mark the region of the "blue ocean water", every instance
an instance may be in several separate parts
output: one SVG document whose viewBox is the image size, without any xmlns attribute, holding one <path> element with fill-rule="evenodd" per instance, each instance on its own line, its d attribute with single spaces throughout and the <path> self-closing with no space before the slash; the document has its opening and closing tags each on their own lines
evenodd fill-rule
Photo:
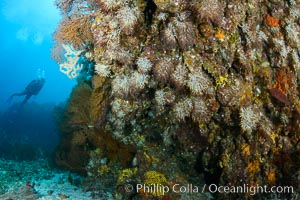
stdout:
<svg viewBox="0 0 300 200">
<path fill-rule="evenodd" d="M 27 159 L 31 158 L 30 153 L 35 154 L 37 149 L 40 154 L 46 153 L 50 153 L 56 144 L 58 136 L 55 130 L 53 122 L 53 108 L 57 105 L 66 101 L 70 93 L 72 88 L 77 82 L 68 78 L 59 71 L 59 65 L 51 58 L 50 54 L 53 43 L 52 36 L 55 29 L 60 18 L 60 14 L 55 5 L 53 0 L 47 0 L 43 1 L 35 0 L 28 1 L 24 0 L 5 0 L 0 2 L 0 20 L 1 28 L 0 35 L 1 39 L 0 52 L 0 136 L 0 157 L 20 159 Z M 45 78 L 45 83 L 37 95 L 31 97 L 23 107 L 21 104 L 25 96 L 15 96 L 8 101 L 9 97 L 14 93 L 22 93 L 30 82 L 41 76 Z M 28 150 L 27 155 L 20 154 L 24 149 Z"/>
<path fill-rule="evenodd" d="M 87 194 L 77 189 L 77 186 L 70 184 L 70 172 L 66 171 L 62 171 L 53 167 L 49 167 L 50 161 L 59 140 L 59 135 L 55 123 L 55 110 L 58 106 L 62 107 L 67 100 L 76 81 L 70 79 L 59 71 L 59 66 L 55 61 L 51 59 L 51 49 L 53 45 L 52 35 L 60 19 L 60 14 L 55 5 L 53 0 L 2 0 L 0 3 L 0 24 L 1 28 L 0 35 L 1 39 L 0 52 L 0 162 L 0 199 L 39 199 L 49 195 L 56 198 L 63 197 L 88 199 Z M 37 87 L 40 82 L 35 80 L 42 80 L 41 77 L 45 79 L 44 85 L 40 88 Z M 24 101 L 26 94 L 29 98 L 28 101 Z M 60 183 L 60 189 L 57 188 L 58 182 Z M 30 97 L 30 93 L 37 94 Z M 73 192 L 76 190 L 80 192 Z"/>
</svg>

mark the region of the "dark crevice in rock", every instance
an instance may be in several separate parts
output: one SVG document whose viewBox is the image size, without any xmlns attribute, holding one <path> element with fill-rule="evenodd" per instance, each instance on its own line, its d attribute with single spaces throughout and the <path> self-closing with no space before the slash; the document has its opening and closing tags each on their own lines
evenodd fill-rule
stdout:
<svg viewBox="0 0 300 200">
<path fill-rule="evenodd" d="M 157 7 L 153 0 L 147 0 L 146 2 L 146 6 L 144 11 L 145 21 L 147 24 L 148 25 L 152 23 L 153 14 L 154 14 L 157 8 Z"/>
</svg>

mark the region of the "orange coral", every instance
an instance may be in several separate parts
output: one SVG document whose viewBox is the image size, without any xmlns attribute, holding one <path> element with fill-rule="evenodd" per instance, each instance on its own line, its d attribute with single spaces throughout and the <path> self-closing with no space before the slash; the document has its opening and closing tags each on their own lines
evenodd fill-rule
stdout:
<svg viewBox="0 0 300 200">
<path fill-rule="evenodd" d="M 272 15 L 266 14 L 265 19 L 265 23 L 272 27 L 278 27 L 279 25 L 279 19 L 275 17 L 270 16 Z"/>
<path fill-rule="evenodd" d="M 279 69 L 276 75 L 276 81 L 272 88 L 269 89 L 271 95 L 281 102 L 287 105 L 291 105 L 289 104 L 291 103 L 288 98 L 288 93 L 292 93 L 290 91 L 291 86 L 290 86 L 293 79 L 293 74 L 290 72 L 288 67 L 283 67 Z"/>
<path fill-rule="evenodd" d="M 225 37 L 225 33 L 221 30 L 220 29 L 218 30 L 217 31 L 215 35 L 216 38 L 220 40 L 223 40 Z"/>
<path fill-rule="evenodd" d="M 291 104 L 287 97 L 288 93 L 290 93 L 290 89 L 291 87 L 290 85 L 293 78 L 293 76 L 288 67 L 281 67 L 277 73 L 276 77 L 276 81 L 272 88 L 270 90 L 271 95 L 277 99 L 281 102 L 287 105 Z"/>
<path fill-rule="evenodd" d="M 244 155 L 249 156 L 251 153 L 250 145 L 246 144 L 243 144 L 242 147 L 242 151 Z"/>
<path fill-rule="evenodd" d="M 276 76 L 276 83 L 274 84 L 274 88 L 278 89 L 278 90 L 284 94 L 286 94 L 288 92 L 289 88 L 290 88 L 289 83 L 288 83 L 291 78 L 291 76 L 289 72 L 287 71 L 290 70 L 286 67 L 282 68 L 280 68 Z"/>
<path fill-rule="evenodd" d="M 57 42 L 62 43 L 71 43 L 74 48 L 80 49 L 86 46 L 93 37 L 91 30 L 91 25 L 88 14 L 87 16 L 82 16 L 74 18 L 66 18 L 60 23 L 59 27 L 55 33 L 55 38 Z"/>
<path fill-rule="evenodd" d="M 257 172 L 259 172 L 259 160 L 258 159 L 254 160 L 255 161 L 249 163 L 247 167 L 248 173 L 249 171 L 249 175 L 252 179 L 254 177 Z"/>
<path fill-rule="evenodd" d="M 266 173 L 268 181 L 273 184 L 275 183 L 276 177 L 275 169 L 271 169 L 270 171 Z"/>
</svg>

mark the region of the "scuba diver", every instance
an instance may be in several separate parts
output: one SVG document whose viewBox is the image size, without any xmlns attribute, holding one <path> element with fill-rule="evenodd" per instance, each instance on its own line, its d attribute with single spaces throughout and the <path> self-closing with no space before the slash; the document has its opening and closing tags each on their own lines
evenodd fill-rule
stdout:
<svg viewBox="0 0 300 200">
<path fill-rule="evenodd" d="M 41 76 L 40 71 L 38 71 L 38 78 L 32 81 L 28 84 L 23 92 L 19 93 L 15 93 L 11 95 L 7 102 L 10 103 L 12 100 L 14 96 L 25 96 L 25 97 L 20 106 L 22 107 L 23 105 L 27 103 L 27 101 L 32 97 L 30 96 L 37 95 L 39 93 L 43 86 L 45 82 L 44 73 L 44 71 L 43 71 Z"/>
</svg>

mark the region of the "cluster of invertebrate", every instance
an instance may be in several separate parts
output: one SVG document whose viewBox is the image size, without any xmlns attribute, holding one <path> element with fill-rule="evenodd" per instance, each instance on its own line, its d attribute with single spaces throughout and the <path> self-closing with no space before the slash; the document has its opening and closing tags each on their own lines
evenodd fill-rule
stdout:
<svg viewBox="0 0 300 200">
<path fill-rule="evenodd" d="M 80 52 L 85 52 L 94 66 L 92 86 L 98 85 L 93 92 L 95 97 L 101 90 L 105 91 L 105 103 L 93 99 L 95 105 L 106 105 L 105 111 L 97 113 L 104 118 L 99 125 L 104 132 L 111 135 L 119 142 L 135 146 L 138 152 L 157 146 L 162 149 L 174 148 L 175 154 L 183 160 L 187 160 L 190 167 L 203 174 L 208 182 L 227 184 L 243 182 L 253 184 L 279 183 L 284 177 L 296 186 L 300 181 L 293 178 L 290 171 L 299 170 L 299 166 L 294 166 L 300 159 L 288 159 L 295 152 L 299 152 L 299 119 L 300 115 L 299 84 L 300 78 L 299 1 L 258 1 L 250 0 L 243 4 L 237 1 L 211 0 L 207 1 L 161 0 L 146 1 L 130 0 L 126 1 L 114 0 L 88 0 L 84 6 L 90 11 L 78 13 L 86 18 L 81 25 L 89 30 L 81 39 L 77 32 L 70 34 L 73 30 L 61 28 L 65 34 L 59 34 L 59 41 L 72 44 L 72 40 Z M 286 159 L 290 162 L 284 167 L 278 164 Z M 138 169 L 142 175 L 146 166 L 140 165 Z M 73 7 L 59 5 L 65 11 Z M 74 5 L 77 1 L 60 1 Z M 241 173 L 235 174 L 233 169 L 238 169 Z M 160 155 L 167 154 L 169 151 L 162 151 Z M 71 10 L 68 15 L 74 17 Z M 82 31 L 86 29 L 80 28 L 76 31 Z M 97 81 L 101 80 L 104 87 Z"/>
</svg>

